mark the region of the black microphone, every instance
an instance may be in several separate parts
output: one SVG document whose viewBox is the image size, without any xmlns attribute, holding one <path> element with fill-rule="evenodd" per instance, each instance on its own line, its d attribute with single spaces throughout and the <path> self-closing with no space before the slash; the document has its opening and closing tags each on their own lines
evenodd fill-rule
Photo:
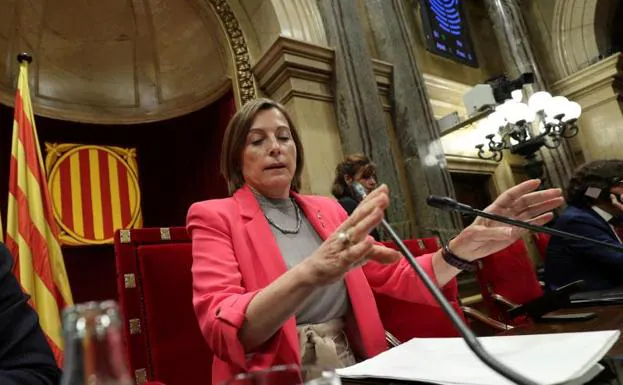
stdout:
<svg viewBox="0 0 623 385">
<path fill-rule="evenodd" d="M 504 216 L 490 213 L 476 209 L 468 205 L 458 202 L 451 198 L 432 195 L 427 198 L 427 205 L 446 211 L 452 211 L 479 216 L 493 220 L 533 231 L 533 232 L 544 233 L 569 239 L 573 239 L 580 240 L 612 249 L 616 251 L 623 252 L 623 245 L 619 245 L 597 240 L 577 234 L 566 232 L 543 226 L 536 225 Z"/>
<path fill-rule="evenodd" d="M 418 276 L 449 318 L 472 352 L 484 363 L 493 370 L 504 377 L 517 384 L 524 385 L 536 385 L 537 383 L 503 364 L 490 355 L 479 342 L 477 338 L 457 313 L 440 290 L 419 264 L 407 248 L 402 240 L 385 219 L 382 219 L 381 224 L 398 247 Z M 363 200 L 367 194 L 364 188 L 361 184 L 354 182 L 351 187 L 356 199 L 359 201 Z"/>
</svg>

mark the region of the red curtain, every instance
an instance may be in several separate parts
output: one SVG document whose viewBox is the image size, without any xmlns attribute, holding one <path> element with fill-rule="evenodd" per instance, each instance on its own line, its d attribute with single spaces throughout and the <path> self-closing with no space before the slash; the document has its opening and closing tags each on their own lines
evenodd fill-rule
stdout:
<svg viewBox="0 0 623 385">
<path fill-rule="evenodd" d="M 233 93 L 229 92 L 217 101 L 199 110 L 180 117 L 158 122 L 132 125 L 101 125 L 71 122 L 35 116 L 42 151 L 45 142 L 111 145 L 136 148 L 142 199 L 142 212 L 145 227 L 184 226 L 187 209 L 195 201 L 227 196 L 227 186 L 219 171 L 219 159 L 222 139 L 227 123 L 236 110 Z M 116 298 L 114 253 L 112 244 L 97 246 L 63 247 L 63 252 L 75 302 Z M 11 131 L 13 116 L 13 108 L 0 105 L 0 209 L 3 214 L 2 219 L 6 220 Z"/>
</svg>

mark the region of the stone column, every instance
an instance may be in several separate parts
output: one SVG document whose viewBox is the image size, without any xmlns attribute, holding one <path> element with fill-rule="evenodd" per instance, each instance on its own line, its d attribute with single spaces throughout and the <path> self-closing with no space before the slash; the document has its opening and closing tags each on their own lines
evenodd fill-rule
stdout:
<svg viewBox="0 0 623 385">
<path fill-rule="evenodd" d="M 335 50 L 335 60 L 333 86 L 337 118 L 343 153 L 348 154 L 362 152 L 370 156 L 377 165 L 379 180 L 389 186 L 391 193 L 391 203 L 387 213 L 390 222 L 409 222 L 409 214 L 404 192 L 400 182 L 396 164 L 391 152 L 391 146 L 386 118 L 381 102 L 371 60 L 362 25 L 358 15 L 356 0 L 317 0 L 318 7 L 323 20 L 329 43 Z"/>
<path fill-rule="evenodd" d="M 254 66 L 253 70 L 257 83 L 262 94 L 282 103 L 288 110 L 300 136 L 304 148 L 305 164 L 302 176 L 302 192 L 330 196 L 335 167 L 343 158 L 337 126 L 331 84 L 333 69 L 334 52 L 329 48 L 281 36 L 277 39 Z"/>
<path fill-rule="evenodd" d="M 413 49 L 414 45 L 406 19 L 406 10 L 402 0 L 365 0 L 368 15 L 376 46 L 381 59 L 393 64 L 393 117 L 396 135 L 403 154 L 409 188 L 416 212 L 416 220 L 422 232 L 438 232 L 446 239 L 462 227 L 459 216 L 437 211 L 425 205 L 427 196 L 431 194 L 446 196 L 454 196 L 454 190 L 450 175 L 446 167 L 446 161 L 440 141 L 440 132 L 432 111 L 424 81 L 419 69 Z"/>
<path fill-rule="evenodd" d="M 522 73 L 533 72 L 537 80 L 532 86 L 527 87 L 529 94 L 541 90 L 545 90 L 545 85 L 530 44 L 525 23 L 519 5 L 519 0 L 484 0 L 489 16 L 493 24 L 494 31 L 509 78 L 514 79 Z M 539 152 L 545 164 L 545 179 L 552 186 L 562 187 L 566 185 L 575 167 L 575 162 L 568 142 L 565 139 L 557 149 L 551 150 L 543 147 Z"/>
</svg>

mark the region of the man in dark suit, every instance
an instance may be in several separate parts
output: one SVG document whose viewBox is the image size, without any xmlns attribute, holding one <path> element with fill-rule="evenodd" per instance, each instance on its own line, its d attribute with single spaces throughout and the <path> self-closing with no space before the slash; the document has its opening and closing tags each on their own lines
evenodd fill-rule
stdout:
<svg viewBox="0 0 623 385">
<path fill-rule="evenodd" d="M 620 245 L 621 239 L 617 232 L 623 219 L 623 206 L 620 202 L 623 191 L 623 160 L 601 160 L 586 164 L 577 170 L 570 181 L 566 191 L 567 208 L 557 220 L 554 227 L 559 230 L 586 236 L 597 240 Z M 623 253 L 583 241 L 566 239 L 553 236 L 548 245 L 545 264 L 545 279 L 549 288 L 553 289 L 574 281 L 582 279 L 586 285 L 585 290 L 600 290 L 623 286 Z"/>
<path fill-rule="evenodd" d="M 56 363 L 52 352 L 40 327 L 37 314 L 27 302 L 29 297 L 23 293 L 18 282 L 12 273 L 13 258 L 4 244 L 0 243 L 0 385 L 57 385 L 60 380 L 61 372 Z"/>
</svg>

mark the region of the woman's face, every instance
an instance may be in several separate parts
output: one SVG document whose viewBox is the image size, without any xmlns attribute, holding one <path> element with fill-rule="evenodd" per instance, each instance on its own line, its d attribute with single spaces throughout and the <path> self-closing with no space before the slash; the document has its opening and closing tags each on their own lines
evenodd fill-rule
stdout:
<svg viewBox="0 0 623 385">
<path fill-rule="evenodd" d="M 367 194 L 369 193 L 377 187 L 376 175 L 373 173 L 368 175 L 364 175 L 364 169 L 363 167 L 358 170 L 353 179 L 348 176 L 346 181 L 349 185 L 354 182 L 360 183 L 365 189 Z"/>
<path fill-rule="evenodd" d="M 277 108 L 260 111 L 256 116 L 247 135 L 242 154 L 242 174 L 246 183 L 257 192 L 267 197 L 274 198 L 285 198 L 289 196 L 290 186 L 295 174 L 296 168 L 297 149 L 286 118 Z"/>
</svg>

